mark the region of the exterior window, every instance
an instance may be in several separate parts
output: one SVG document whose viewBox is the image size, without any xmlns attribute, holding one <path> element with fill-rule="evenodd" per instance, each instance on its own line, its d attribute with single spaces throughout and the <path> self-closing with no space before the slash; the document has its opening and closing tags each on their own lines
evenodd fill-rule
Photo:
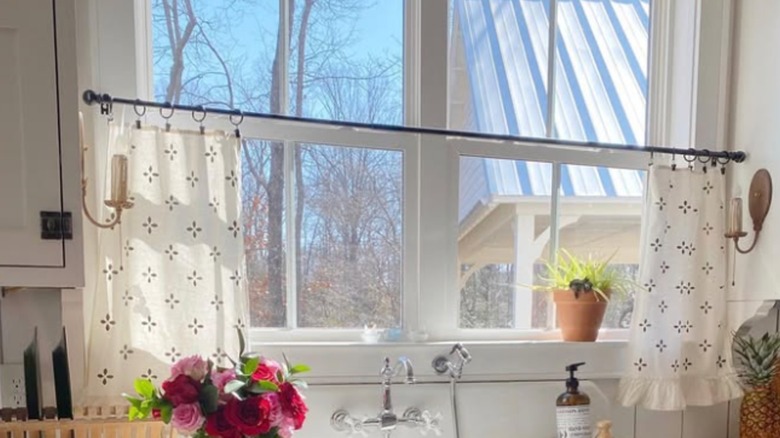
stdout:
<svg viewBox="0 0 780 438">
<path fill-rule="evenodd" d="M 644 144 L 647 94 L 647 62 L 650 0 L 558 0 L 555 22 L 555 51 L 550 51 L 550 0 L 452 0 L 449 107 L 451 128 L 512 135 L 627 144 Z M 539 281 L 543 260 L 548 260 L 560 247 L 580 256 L 613 257 L 612 263 L 635 274 L 638 268 L 643 171 L 570 165 L 563 156 L 555 163 L 544 164 L 469 157 L 460 161 L 459 240 L 460 327 L 467 328 L 544 328 L 553 326 L 548 295 L 529 293 L 529 286 Z M 632 296 L 614 299 L 603 327 L 625 328 L 633 307 Z M 550 230 L 551 197 L 556 198 L 558 228 Z"/>
</svg>

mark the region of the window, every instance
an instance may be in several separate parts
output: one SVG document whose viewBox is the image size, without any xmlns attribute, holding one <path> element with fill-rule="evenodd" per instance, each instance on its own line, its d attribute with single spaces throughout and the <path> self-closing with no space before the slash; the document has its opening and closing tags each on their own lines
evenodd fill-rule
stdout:
<svg viewBox="0 0 780 438">
<path fill-rule="evenodd" d="M 550 34 L 551 4 L 550 0 L 453 0 L 452 33 L 450 43 L 450 125 L 456 129 L 524 136 L 628 144 L 644 143 L 647 93 L 647 60 L 649 21 L 649 0 L 557 0 L 554 35 Z M 460 168 L 460 227 L 472 237 L 458 236 L 462 328 L 510 328 L 539 329 L 553 326 L 548 296 L 529 293 L 529 286 L 538 283 L 544 262 L 562 247 L 577 255 L 611 257 L 615 267 L 637 273 L 643 177 L 643 171 L 595 166 L 571 165 L 565 156 L 556 156 L 551 163 L 497 160 L 486 158 L 462 157 Z M 632 296 L 613 300 L 604 327 L 624 328 L 633 308 Z M 549 51 L 551 35 L 555 39 L 554 56 Z M 550 221 L 554 203 L 556 216 L 554 223 Z"/>
<path fill-rule="evenodd" d="M 443 337 L 467 329 L 545 330 L 554 327 L 547 295 L 530 291 L 543 273 L 543 264 L 559 248 L 611 256 L 620 268 L 636 272 L 644 156 L 540 146 L 535 142 L 483 142 L 453 138 L 248 120 L 243 125 L 242 187 L 252 322 L 255 328 L 357 329 L 369 324 L 427 331 Z M 415 0 L 360 1 L 354 0 L 150 0 L 150 88 L 155 99 L 352 122 L 399 124 L 422 107 L 408 92 L 431 84 L 448 86 L 447 98 L 436 103 L 452 129 L 561 140 L 641 144 L 645 137 L 649 0 L 450 0 L 446 6 L 422 6 Z M 419 57 L 424 48 L 436 47 L 432 35 L 449 41 L 447 65 Z M 606 327 L 619 327 L 632 310 L 629 296 L 610 307 Z M 557 5 L 551 34 L 552 4 Z"/>
</svg>

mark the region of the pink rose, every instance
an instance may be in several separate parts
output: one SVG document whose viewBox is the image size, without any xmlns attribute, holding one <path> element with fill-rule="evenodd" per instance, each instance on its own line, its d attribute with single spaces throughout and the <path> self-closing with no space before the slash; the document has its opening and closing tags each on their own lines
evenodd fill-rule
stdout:
<svg viewBox="0 0 780 438">
<path fill-rule="evenodd" d="M 226 369 L 222 371 L 216 371 L 212 372 L 211 377 L 212 382 L 217 388 L 220 393 L 224 391 L 224 386 L 229 382 L 236 379 L 236 375 L 235 370 L 231 369 Z"/>
<path fill-rule="evenodd" d="M 281 365 L 277 362 L 272 360 L 266 359 L 262 359 L 257 367 L 251 376 L 252 380 L 257 381 L 269 381 L 278 385 L 279 381 L 277 377 L 281 369 Z"/>
<path fill-rule="evenodd" d="M 269 392 L 262 395 L 262 397 L 266 399 L 270 405 L 269 420 L 273 427 L 279 426 L 284 419 L 284 416 L 282 410 L 281 401 L 278 393 Z"/>
<path fill-rule="evenodd" d="M 208 363 L 198 355 L 194 355 L 192 356 L 184 357 L 174 364 L 171 368 L 171 380 L 179 375 L 186 375 L 200 382 L 204 379 L 208 371 Z"/>
<path fill-rule="evenodd" d="M 294 419 L 287 417 L 283 417 L 282 421 L 277 427 L 277 434 L 282 438 L 292 438 L 294 434 Z"/>
<path fill-rule="evenodd" d="M 171 423 L 174 428 L 180 433 L 184 435 L 192 435 L 196 432 L 203 426 L 205 419 L 197 402 L 189 404 L 183 404 L 178 406 L 173 409 Z"/>
</svg>

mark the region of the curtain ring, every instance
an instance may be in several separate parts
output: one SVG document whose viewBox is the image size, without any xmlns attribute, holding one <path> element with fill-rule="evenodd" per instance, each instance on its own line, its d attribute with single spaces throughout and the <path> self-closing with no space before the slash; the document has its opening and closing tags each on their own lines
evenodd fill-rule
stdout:
<svg viewBox="0 0 780 438">
<path fill-rule="evenodd" d="M 699 156 L 697 157 L 697 161 L 703 164 L 705 164 L 709 161 L 711 157 L 709 155 L 705 155 L 703 156 Z M 711 152 L 707 149 L 702 149 L 702 151 L 708 154 Z"/>
<path fill-rule="evenodd" d="M 673 153 L 672 155 L 671 168 L 672 171 L 675 171 L 677 167 L 676 158 L 676 154 Z"/>
<path fill-rule="evenodd" d="M 135 103 L 133 105 L 133 109 L 136 115 L 137 115 L 136 124 L 136 129 L 141 129 L 141 118 L 146 114 L 147 108 L 145 105 L 142 105 L 140 99 L 136 99 Z M 140 106 L 141 109 L 139 109 L 139 104 Z"/>
<path fill-rule="evenodd" d="M 197 122 L 199 125 L 199 130 L 201 135 L 205 135 L 205 128 L 202 122 L 206 119 L 207 115 L 205 108 L 201 105 L 196 108 L 197 110 L 201 112 L 201 116 L 199 119 L 196 115 L 196 110 L 192 110 L 192 116 L 193 120 Z"/>
<path fill-rule="evenodd" d="M 651 167 L 654 165 L 654 151 L 651 151 L 650 154 L 650 161 L 648 166 Z"/>
<path fill-rule="evenodd" d="M 244 119 L 244 115 L 243 111 L 239 110 L 238 112 L 238 116 L 239 116 L 238 120 L 236 122 L 234 119 L 235 114 L 230 114 L 229 119 L 230 123 L 234 126 L 235 130 L 234 131 L 235 136 L 240 139 L 241 135 L 239 127 L 242 123 Z"/>
<path fill-rule="evenodd" d="M 166 132 L 170 132 L 171 128 L 171 126 L 169 122 L 169 119 L 173 116 L 174 112 L 174 110 L 173 105 L 169 102 L 165 102 L 163 107 L 160 107 L 159 112 L 161 117 L 166 120 L 165 127 Z M 164 108 L 170 109 L 170 113 L 166 116 L 163 111 Z"/>
</svg>

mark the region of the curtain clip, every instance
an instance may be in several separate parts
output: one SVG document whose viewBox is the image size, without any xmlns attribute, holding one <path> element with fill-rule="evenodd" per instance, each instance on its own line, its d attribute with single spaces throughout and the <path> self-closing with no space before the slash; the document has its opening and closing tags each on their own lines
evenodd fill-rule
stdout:
<svg viewBox="0 0 780 438">
<path fill-rule="evenodd" d="M 170 132 L 171 128 L 171 123 L 170 125 L 169 119 L 173 116 L 174 112 L 174 108 L 170 102 L 166 102 L 163 107 L 161 107 L 159 111 L 162 118 L 166 120 L 165 126 L 165 130 L 166 132 Z M 170 109 L 170 112 L 167 116 L 163 111 L 164 107 Z"/>
<path fill-rule="evenodd" d="M 243 121 L 244 120 L 244 116 L 243 112 L 239 110 L 238 113 L 239 118 L 236 120 L 234 120 L 234 115 L 236 114 L 230 114 L 229 119 L 230 123 L 234 126 L 234 133 L 236 138 L 239 139 L 241 138 L 241 133 L 239 127 Z"/>
</svg>

